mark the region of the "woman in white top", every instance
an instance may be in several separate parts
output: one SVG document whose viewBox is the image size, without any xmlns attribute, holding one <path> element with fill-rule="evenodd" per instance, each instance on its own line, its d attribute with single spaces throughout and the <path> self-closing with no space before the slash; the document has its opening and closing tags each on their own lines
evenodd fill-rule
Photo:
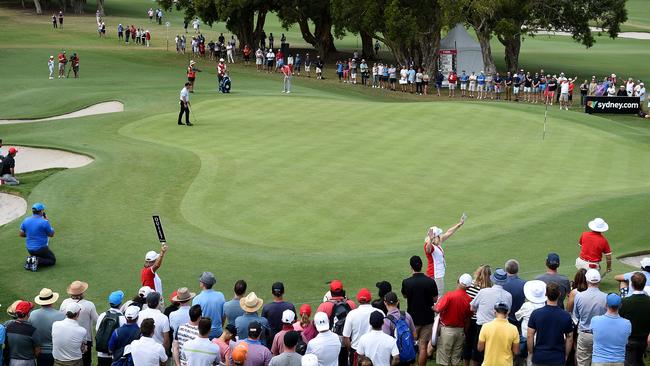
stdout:
<svg viewBox="0 0 650 366">
<path fill-rule="evenodd" d="M 440 298 L 444 293 L 444 278 L 446 266 L 442 244 L 458 230 L 464 223 L 467 215 L 463 214 L 459 222 L 443 233 L 442 229 L 436 226 L 430 227 L 425 238 L 424 249 L 427 260 L 427 264 L 426 275 L 434 279 L 438 288 L 438 294 Z"/>
<path fill-rule="evenodd" d="M 406 92 L 406 87 L 408 74 L 408 70 L 406 69 L 403 65 L 400 71 L 400 77 L 399 81 L 400 87 L 402 92 Z"/>
<path fill-rule="evenodd" d="M 617 91 L 615 85 L 613 84 L 611 84 L 607 90 L 607 95 L 608 97 L 612 97 L 616 96 Z"/>
</svg>

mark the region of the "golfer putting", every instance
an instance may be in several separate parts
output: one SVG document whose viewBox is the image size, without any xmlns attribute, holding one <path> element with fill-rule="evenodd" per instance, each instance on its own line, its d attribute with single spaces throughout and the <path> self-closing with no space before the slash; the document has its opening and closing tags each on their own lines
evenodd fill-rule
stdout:
<svg viewBox="0 0 650 366">
<path fill-rule="evenodd" d="M 178 125 L 183 125 L 182 120 L 183 114 L 185 114 L 185 125 L 190 126 L 194 125 L 189 120 L 190 116 L 190 112 L 189 89 L 191 86 L 191 84 L 188 80 L 185 84 L 180 93 L 180 110 L 178 118 Z"/>
</svg>

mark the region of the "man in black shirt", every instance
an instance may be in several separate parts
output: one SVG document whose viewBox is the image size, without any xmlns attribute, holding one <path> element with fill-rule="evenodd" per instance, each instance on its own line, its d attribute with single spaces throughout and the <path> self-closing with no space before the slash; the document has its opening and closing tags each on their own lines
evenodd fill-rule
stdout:
<svg viewBox="0 0 650 366">
<path fill-rule="evenodd" d="M 626 365 L 644 365 L 643 360 L 647 345 L 648 335 L 650 332 L 650 297 L 643 291 L 647 284 L 645 275 L 641 272 L 635 272 L 630 279 L 633 291 L 631 295 L 623 299 L 623 305 L 620 309 L 620 316 L 629 320 L 632 325 L 632 331 L 629 337 L 626 349 Z"/>
<path fill-rule="evenodd" d="M 505 99 L 509 101 L 511 100 L 512 96 L 512 89 L 513 79 L 511 73 L 512 72 L 507 72 L 507 74 L 505 78 Z"/>
<path fill-rule="evenodd" d="M 3 158 L 1 164 L 2 166 L 0 172 L 0 179 L 2 179 L 6 185 L 17 185 L 21 183 L 16 179 L 14 170 L 15 166 L 15 162 L 14 158 L 18 150 L 12 147 L 8 151 L 7 156 Z"/>
<path fill-rule="evenodd" d="M 418 256 L 411 256 L 410 263 L 413 273 L 412 277 L 402 280 L 402 286 L 401 293 L 407 300 L 407 311 L 412 317 L 416 330 L 419 350 L 418 361 L 418 366 L 425 366 L 427 358 L 427 346 L 432 334 L 432 325 L 434 321 L 434 316 L 433 305 L 437 301 L 438 291 L 435 281 L 421 272 L 422 266 L 422 259 Z"/>
</svg>

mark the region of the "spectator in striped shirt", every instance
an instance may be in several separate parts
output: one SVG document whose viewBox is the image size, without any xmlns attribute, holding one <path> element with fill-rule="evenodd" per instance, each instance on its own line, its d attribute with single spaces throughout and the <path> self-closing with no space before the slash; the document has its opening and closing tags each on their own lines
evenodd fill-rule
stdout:
<svg viewBox="0 0 650 366">
<path fill-rule="evenodd" d="M 187 360 L 183 352 L 183 347 L 185 343 L 198 337 L 199 335 L 198 326 L 202 313 L 201 305 L 193 305 L 189 311 L 190 321 L 180 326 L 175 334 L 175 338 L 172 347 L 172 352 L 175 365 L 187 366 Z"/>
</svg>

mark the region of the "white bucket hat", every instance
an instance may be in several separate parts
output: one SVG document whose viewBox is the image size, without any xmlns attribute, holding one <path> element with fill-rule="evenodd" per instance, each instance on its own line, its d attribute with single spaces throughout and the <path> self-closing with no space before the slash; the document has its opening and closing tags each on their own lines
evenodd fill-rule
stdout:
<svg viewBox="0 0 650 366">
<path fill-rule="evenodd" d="M 609 228 L 608 224 L 601 218 L 596 218 L 591 221 L 588 224 L 589 229 L 596 232 L 606 232 Z"/>
<path fill-rule="evenodd" d="M 527 281 L 524 285 L 524 294 L 527 300 L 533 303 L 539 304 L 547 301 L 546 292 L 546 283 L 540 280 L 533 280 Z"/>
</svg>

